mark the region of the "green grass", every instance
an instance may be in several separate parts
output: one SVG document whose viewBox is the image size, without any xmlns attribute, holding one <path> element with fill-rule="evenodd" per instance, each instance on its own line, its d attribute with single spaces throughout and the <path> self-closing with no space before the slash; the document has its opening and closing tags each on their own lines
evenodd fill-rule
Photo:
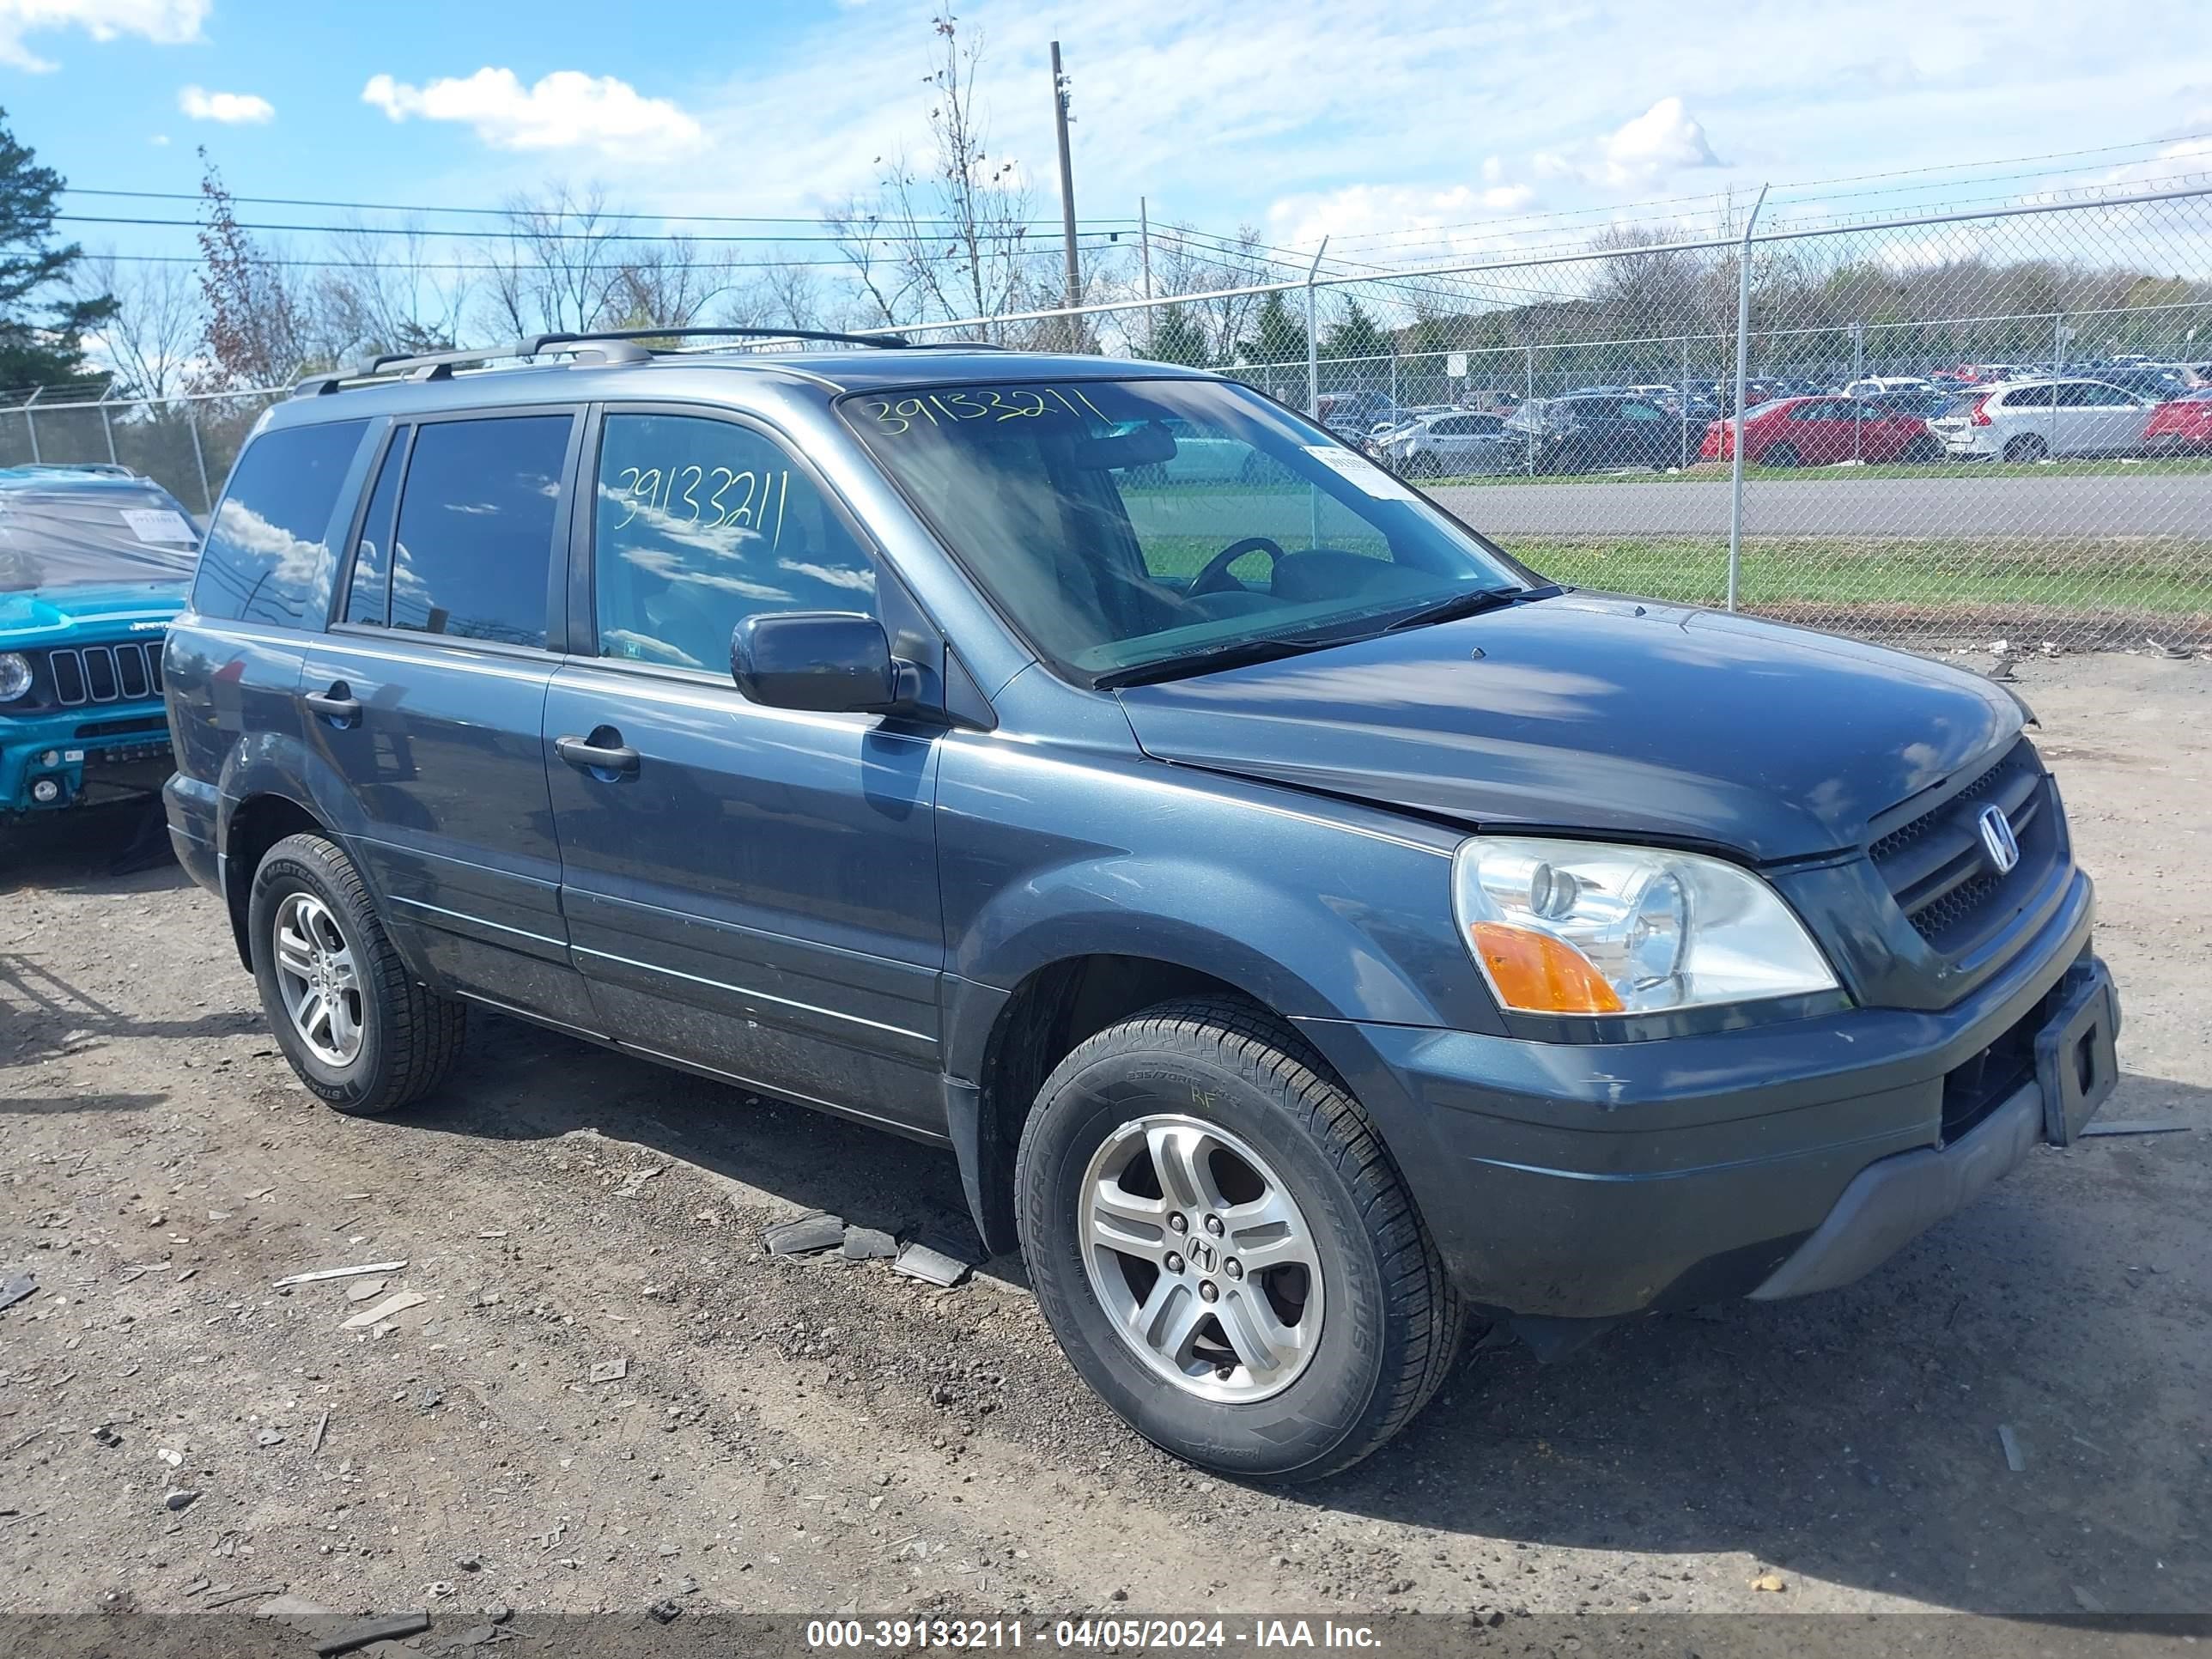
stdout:
<svg viewBox="0 0 2212 1659">
<path fill-rule="evenodd" d="M 2009 618 L 2058 624 L 2150 615 L 2191 618 L 2199 628 L 2212 627 L 2212 532 L 2204 538 L 2057 539 L 2025 545 L 1997 540 L 1752 537 L 1742 544 L 1739 601 L 1747 609 L 1825 623 L 1844 630 Z M 1726 592 L 1727 544 L 1719 538 L 1567 537 L 1530 534 L 1492 538 L 1542 574 L 1562 582 L 1691 604 L 1719 605 Z M 1146 536 L 1147 561 L 1157 574 L 1188 577 L 1200 570 L 1223 544 L 1206 536 Z M 1237 574 L 1255 582 L 1265 580 L 1265 558 L 1253 554 L 1239 562 Z"/>
<path fill-rule="evenodd" d="M 1861 481 L 2010 477 L 2087 477 L 2183 475 L 2212 477 L 2212 459 L 2186 459 L 2058 460 L 2045 464 L 2016 464 L 1996 461 L 1777 468 L 1749 464 L 1745 477 L 1763 482 L 1783 479 Z M 1595 484 L 1726 482 L 1731 474 L 1726 463 L 1694 461 L 1687 471 L 1657 472 L 1648 471 L 1574 474 L 1476 474 L 1414 480 L 1421 488 L 1510 486 L 1533 484 Z"/>
<path fill-rule="evenodd" d="M 1845 541 L 1838 538 L 1754 537 L 1743 544 L 1739 579 L 1739 601 L 1748 608 L 1827 613 L 1853 611 L 2094 616 L 2124 611 L 2212 619 L 2212 540 L 2039 541 L 2030 546 L 1964 539 Z M 1570 538 L 1533 535 L 1498 538 L 1514 556 L 1559 581 L 1691 603 L 1718 603 L 1726 593 L 1726 542 L 1712 538 Z"/>
</svg>

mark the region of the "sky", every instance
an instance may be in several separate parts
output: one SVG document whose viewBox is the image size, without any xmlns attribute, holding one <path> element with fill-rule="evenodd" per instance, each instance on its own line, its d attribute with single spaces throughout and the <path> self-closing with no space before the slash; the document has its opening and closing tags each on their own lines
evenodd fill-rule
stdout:
<svg viewBox="0 0 2212 1659">
<path fill-rule="evenodd" d="M 1143 197 L 1155 221 L 1260 228 L 1270 244 L 1389 261 L 1448 256 L 1559 214 L 1591 225 L 1664 212 L 1693 222 L 1759 187 L 1824 181 L 1852 207 L 1984 198 L 2068 180 L 2124 183 L 2212 172 L 2212 30 L 2199 0 L 1861 0 L 1856 3 L 1604 0 L 1394 0 L 1384 5 L 1296 0 L 970 0 L 957 25 L 985 49 L 981 87 L 996 151 L 1034 184 L 1040 216 L 1055 210 L 1048 42 L 1060 40 L 1071 74 L 1077 207 L 1085 221 L 1133 222 Z M 80 191 L 191 191 L 204 145 L 238 195 L 488 208 L 555 179 L 603 185 L 615 204 L 646 212 L 810 217 L 870 180 L 887 156 L 926 155 L 932 6 L 904 0 L 764 5 L 738 0 L 665 0 L 620 9 L 575 0 L 380 0 L 371 5 L 269 0 L 0 0 L 0 103 L 15 133 Z M 93 248 L 191 253 L 190 228 L 93 223 L 97 217 L 190 218 L 190 204 L 72 193 L 64 231 Z M 304 208 L 261 219 L 327 224 L 333 215 Z M 2058 155 L 2027 167 L 1963 166 Z"/>
</svg>

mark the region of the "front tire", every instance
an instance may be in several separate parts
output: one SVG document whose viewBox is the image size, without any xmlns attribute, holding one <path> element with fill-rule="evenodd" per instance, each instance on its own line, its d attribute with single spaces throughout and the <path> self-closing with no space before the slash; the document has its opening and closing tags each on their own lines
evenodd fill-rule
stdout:
<svg viewBox="0 0 2212 1659">
<path fill-rule="evenodd" d="M 1293 1032 L 1254 1008 L 1223 1000 L 1165 1003 L 1086 1040 L 1049 1077 L 1023 1131 L 1015 1190 L 1024 1252 L 1042 1311 L 1072 1362 L 1095 1391 L 1140 1434 L 1182 1459 L 1226 1474 L 1307 1480 L 1337 1473 L 1373 1452 L 1419 1412 L 1443 1381 L 1460 1346 L 1463 1307 L 1388 1154 L 1359 1108 Z"/>
<path fill-rule="evenodd" d="M 343 850 L 322 836 L 302 834 L 277 842 L 255 871 L 249 901 L 249 940 L 255 975 L 270 1026 L 295 1073 L 309 1090 L 337 1110 L 357 1115 L 378 1115 L 410 1104 L 442 1079 L 459 1054 L 465 1031 L 465 1006 L 431 993 L 409 975 L 374 912 L 365 884 Z"/>
</svg>

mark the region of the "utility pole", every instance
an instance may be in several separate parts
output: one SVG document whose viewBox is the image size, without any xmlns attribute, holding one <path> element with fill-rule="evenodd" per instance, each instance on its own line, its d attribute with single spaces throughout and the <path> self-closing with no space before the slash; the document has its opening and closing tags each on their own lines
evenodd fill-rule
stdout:
<svg viewBox="0 0 2212 1659">
<path fill-rule="evenodd" d="M 1157 311 L 1152 305 L 1153 295 L 1150 253 L 1148 207 L 1146 198 L 1139 196 L 1140 247 L 1144 297 L 1146 301 L 1146 315 L 1147 326 L 1147 356 L 1156 356 Z"/>
<path fill-rule="evenodd" d="M 1066 319 L 1068 349 L 1077 349 L 1079 340 L 1079 324 L 1073 311 L 1081 303 L 1082 291 L 1079 262 L 1068 128 L 1071 120 L 1069 80 L 1063 71 L 1060 43 L 1055 40 L 1050 43 L 1050 61 L 1054 89 L 1055 120 L 1063 221 L 1066 306 L 1071 313 Z"/>
</svg>

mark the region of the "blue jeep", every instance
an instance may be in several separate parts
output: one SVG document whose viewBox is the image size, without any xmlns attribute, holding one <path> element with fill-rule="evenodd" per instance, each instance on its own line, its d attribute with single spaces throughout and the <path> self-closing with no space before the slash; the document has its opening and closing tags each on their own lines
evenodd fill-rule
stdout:
<svg viewBox="0 0 2212 1659">
<path fill-rule="evenodd" d="M 1022 1251 L 1043 1314 L 1084 1377 L 1144 1434 L 1197 1462 L 1238 1474 L 1310 1478 L 1350 1465 L 1401 1427 L 1441 1383 L 1468 1320 L 1507 1325 L 1547 1352 L 1614 1318 L 1735 1297 L 1793 1297 L 1850 1280 L 2095 1112 L 2112 1086 L 2118 1009 L 2058 793 L 2007 689 L 1942 664 L 1751 619 L 1563 588 L 1522 566 L 1420 494 L 1277 404 L 1212 376 L 1161 366 L 961 348 L 696 355 L 603 334 L 385 363 L 364 380 L 319 377 L 262 417 L 215 514 L 191 607 L 170 633 L 171 836 L 185 869 L 217 893 L 281 1047 L 307 1089 L 344 1112 L 392 1111 L 438 1085 L 474 1006 L 522 1017 L 676 1067 L 846 1115 L 951 1152 L 985 1243 Z"/>
<path fill-rule="evenodd" d="M 170 749 L 161 672 L 164 632 L 185 600 L 193 569 L 198 532 L 177 501 L 155 483 L 118 465 L 36 465 L 0 469 L 0 830 L 27 815 L 157 793 L 169 769 Z"/>
</svg>

